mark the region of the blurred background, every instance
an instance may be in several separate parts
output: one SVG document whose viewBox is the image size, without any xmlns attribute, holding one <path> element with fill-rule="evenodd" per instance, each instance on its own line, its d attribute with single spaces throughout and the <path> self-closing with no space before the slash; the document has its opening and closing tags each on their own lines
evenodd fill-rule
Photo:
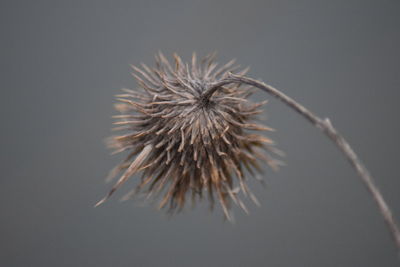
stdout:
<svg viewBox="0 0 400 267">
<path fill-rule="evenodd" d="M 114 97 L 124 87 L 134 89 L 137 85 L 130 75 L 129 64 L 154 64 L 154 54 L 160 50 L 170 57 L 175 51 L 188 61 L 193 50 L 202 56 L 216 50 L 221 64 L 235 57 L 241 65 L 251 67 L 250 76 L 272 84 L 323 117 L 327 117 L 348 140 L 372 173 L 396 218 L 400 221 L 399 137 L 400 57 L 400 1 L 354 1 L 288 0 L 230 1 L 192 0 L 144 1 L 63 1 L 2 1 L 0 5 L 1 67 L 0 196 L 0 266 L 399 266 L 399 258 L 392 239 L 375 203 L 354 171 L 333 144 L 299 115 L 264 93 L 257 93 L 256 99 L 270 99 L 262 118 L 277 131 L 269 135 L 287 155 L 284 159 L 287 165 L 277 172 L 266 168 L 264 176 L 267 187 L 263 188 L 256 180 L 249 183 L 262 205 L 258 207 L 247 200 L 250 216 L 235 208 L 236 224 L 225 223 L 220 207 L 213 213 L 208 212 L 206 203 L 170 218 L 151 205 L 132 201 L 121 203 L 118 199 L 135 185 L 134 178 L 101 207 L 93 208 L 94 204 L 107 193 L 112 185 L 103 183 L 107 174 L 125 155 L 111 156 L 103 141 L 111 134 Z"/>
</svg>

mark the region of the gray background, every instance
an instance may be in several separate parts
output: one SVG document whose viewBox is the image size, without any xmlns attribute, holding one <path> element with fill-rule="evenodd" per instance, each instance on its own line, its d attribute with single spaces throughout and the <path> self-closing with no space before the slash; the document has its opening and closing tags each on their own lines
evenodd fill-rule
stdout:
<svg viewBox="0 0 400 267">
<path fill-rule="evenodd" d="M 202 55 L 215 50 L 219 52 L 219 61 L 224 62 L 235 57 L 244 66 L 251 65 L 250 76 L 268 81 L 322 116 L 327 116 L 348 139 L 372 173 L 398 220 L 400 220 L 399 140 L 400 54 L 400 1 L 299 1 L 176 1 L 96 1 L 73 4 L 38 1 L 2 1 L 0 5 L 1 128 L 0 233 L 0 266 L 399 266 L 399 260 L 392 240 L 375 204 L 355 173 L 334 146 L 319 132 L 298 115 L 272 98 L 266 109 L 267 123 L 279 131 L 270 135 L 287 154 L 285 167 L 275 174 L 267 168 L 265 175 L 267 188 L 263 189 L 256 181 L 250 183 L 263 206 L 259 208 L 248 202 L 250 217 L 235 208 L 236 224 L 224 223 L 220 209 L 210 215 L 205 205 L 170 218 L 150 205 L 134 202 L 119 202 L 117 197 L 134 185 L 132 181 L 103 206 L 95 209 L 93 205 L 109 190 L 110 185 L 104 183 L 104 176 L 124 155 L 111 157 L 103 142 L 110 133 L 115 95 L 123 87 L 135 87 L 128 64 L 153 63 L 153 56 L 159 49 L 168 55 L 176 51 L 188 60 L 192 50 Z M 271 98 L 259 92 L 258 98 Z"/>
</svg>

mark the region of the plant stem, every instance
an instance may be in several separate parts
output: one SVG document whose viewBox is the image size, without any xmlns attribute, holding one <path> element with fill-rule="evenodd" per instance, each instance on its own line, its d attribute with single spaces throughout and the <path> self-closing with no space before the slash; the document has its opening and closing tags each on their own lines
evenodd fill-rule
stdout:
<svg viewBox="0 0 400 267">
<path fill-rule="evenodd" d="M 224 85 L 234 83 L 238 83 L 250 85 L 258 88 L 274 96 L 302 115 L 314 125 L 327 135 L 345 156 L 356 171 L 364 184 L 376 202 L 381 213 L 391 233 L 398 250 L 400 251 L 400 230 L 396 223 L 391 211 L 378 188 L 375 184 L 373 179 L 366 168 L 362 163 L 349 144 L 344 138 L 332 125 L 329 119 L 321 119 L 302 105 L 275 88 L 262 82 L 243 76 L 231 74 L 226 78 L 213 84 L 207 89 L 203 95 L 204 99 L 209 99 L 215 91 L 219 89 Z"/>
</svg>

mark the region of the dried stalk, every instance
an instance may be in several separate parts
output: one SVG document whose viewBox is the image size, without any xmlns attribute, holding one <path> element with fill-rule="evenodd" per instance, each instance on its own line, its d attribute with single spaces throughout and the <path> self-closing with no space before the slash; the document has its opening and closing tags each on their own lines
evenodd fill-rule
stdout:
<svg viewBox="0 0 400 267">
<path fill-rule="evenodd" d="M 302 115 L 314 125 L 325 133 L 342 152 L 356 171 L 364 184 L 376 202 L 381 213 L 388 227 L 396 245 L 400 252 L 400 231 L 396 223 L 391 211 L 368 171 L 357 156 L 349 144 L 344 138 L 333 126 L 328 118 L 322 119 L 317 116 L 300 104 L 275 88 L 262 82 L 244 76 L 236 75 L 230 73 L 228 77 L 211 85 L 203 95 L 204 99 L 209 99 L 213 93 L 225 85 L 233 83 L 246 84 L 256 87 L 274 96 Z"/>
</svg>

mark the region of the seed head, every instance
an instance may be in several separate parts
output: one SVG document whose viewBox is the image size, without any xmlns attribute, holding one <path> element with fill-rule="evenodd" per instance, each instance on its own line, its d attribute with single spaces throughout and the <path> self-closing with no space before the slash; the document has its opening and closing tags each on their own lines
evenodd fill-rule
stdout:
<svg viewBox="0 0 400 267">
<path fill-rule="evenodd" d="M 150 68 L 143 64 L 141 69 L 133 66 L 133 74 L 140 86 L 138 90 L 124 89 L 125 93 L 117 96 L 116 109 L 122 114 L 116 116 L 115 130 L 126 132 L 122 135 L 111 137 L 110 145 L 116 152 L 129 151 L 128 157 L 111 172 L 111 176 L 124 172 L 106 197 L 97 204 L 101 204 L 119 188 L 132 175 L 141 172 L 142 178 L 131 194 L 144 192 L 149 196 L 161 196 L 159 208 L 169 205 L 169 211 L 181 210 L 184 206 L 187 198 L 190 194 L 193 202 L 202 198 L 203 193 L 207 191 L 211 208 L 214 203 L 214 198 L 218 199 L 227 218 L 231 219 L 229 208 L 232 201 L 247 210 L 238 196 L 239 191 L 257 201 L 246 184 L 245 169 L 254 176 L 254 170 L 261 171 L 260 162 L 265 162 L 275 169 L 278 164 L 268 153 L 275 151 L 270 139 L 256 132 L 269 131 L 273 129 L 255 123 L 256 115 L 262 112 L 259 108 L 266 102 L 254 103 L 247 99 L 252 93 L 251 88 L 236 84 L 223 85 L 211 94 L 205 94 L 216 84 L 234 72 L 238 75 L 245 75 L 247 69 L 238 72 L 233 60 L 218 69 L 212 54 L 197 62 L 195 53 L 190 64 L 184 64 L 179 56 L 175 55 L 173 66 L 160 52 L 156 57 L 156 68 Z"/>
</svg>

